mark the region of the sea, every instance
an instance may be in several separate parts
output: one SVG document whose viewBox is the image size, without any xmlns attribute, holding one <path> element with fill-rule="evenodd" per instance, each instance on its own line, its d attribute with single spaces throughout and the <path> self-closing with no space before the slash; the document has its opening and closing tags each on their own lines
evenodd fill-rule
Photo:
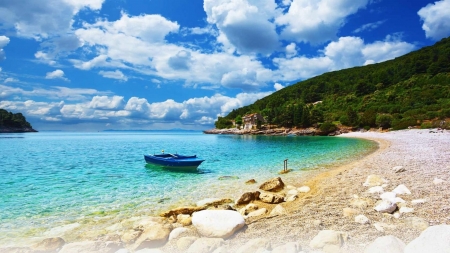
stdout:
<svg viewBox="0 0 450 253">
<path fill-rule="evenodd" d="M 195 131 L 106 131 L 89 133 L 81 132 L 48 132 L 13 134 L 0 134 L 0 245 L 15 245 L 39 238 L 62 236 L 67 240 L 91 239 L 112 231 L 123 220 L 144 216 L 156 216 L 163 211 L 180 206 L 193 205 L 204 198 L 236 198 L 246 191 L 256 190 L 259 184 L 271 178 L 280 176 L 286 184 L 301 186 L 309 174 L 329 169 L 365 156 L 377 148 L 377 144 L 367 140 L 333 137 L 222 135 L 210 135 Z M 165 169 L 144 163 L 144 154 L 156 154 L 162 152 L 195 155 L 205 160 L 196 171 L 189 173 Z M 289 173 L 280 175 L 287 158 Z M 249 179 L 256 179 L 257 185 L 244 184 Z"/>
</svg>

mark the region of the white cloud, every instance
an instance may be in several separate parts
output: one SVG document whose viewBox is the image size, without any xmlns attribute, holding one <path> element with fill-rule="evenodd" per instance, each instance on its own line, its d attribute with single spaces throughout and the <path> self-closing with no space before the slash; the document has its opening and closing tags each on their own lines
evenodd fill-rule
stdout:
<svg viewBox="0 0 450 253">
<path fill-rule="evenodd" d="M 412 51 L 416 49 L 416 46 L 412 44 L 394 39 L 393 40 L 391 36 L 387 36 L 385 41 L 377 41 L 371 44 L 366 45 L 362 50 L 363 55 L 365 60 L 364 65 L 381 62 L 385 61 L 390 60 L 403 55 Z"/>
<path fill-rule="evenodd" d="M 123 108 L 124 104 L 125 104 L 124 97 L 122 96 L 115 96 L 111 97 L 105 96 L 94 96 L 89 104 L 89 107 L 95 109 L 102 109 L 106 110 L 119 109 Z"/>
<path fill-rule="evenodd" d="M 15 78 L 14 78 L 9 77 L 4 80 L 5 85 L 7 83 L 14 82 L 18 82 L 19 80 Z"/>
<path fill-rule="evenodd" d="M 382 20 L 377 22 L 369 23 L 365 24 L 358 28 L 353 31 L 353 33 L 359 33 L 365 31 L 371 31 L 377 28 L 381 25 L 386 22 L 386 20 Z"/>
<path fill-rule="evenodd" d="M 62 70 L 58 69 L 52 72 L 49 72 L 47 73 L 45 78 L 48 79 L 61 79 L 67 81 L 69 80 L 65 77 L 64 76 L 64 72 Z"/>
<path fill-rule="evenodd" d="M 281 26 L 285 26 L 281 34 L 282 38 L 299 42 L 307 42 L 315 44 L 322 43 L 335 38 L 338 31 L 345 23 L 346 17 L 357 12 L 360 8 L 365 8 L 369 1 L 370 0 L 293 0 L 287 13 L 276 18 L 276 23 Z"/>
<path fill-rule="evenodd" d="M 114 71 L 100 71 L 99 74 L 106 78 L 117 79 L 117 80 L 126 81 L 128 80 L 128 77 L 123 74 L 120 70 L 116 70 Z"/>
<path fill-rule="evenodd" d="M 277 6 L 273 0 L 205 0 L 203 5 L 207 16 L 207 21 L 211 24 L 215 24 L 219 29 L 221 33 L 225 38 L 222 38 L 222 42 L 226 41 L 233 45 L 239 53 L 252 53 L 271 54 L 278 46 L 278 36 L 275 24 L 269 21 L 276 15 L 276 8 Z"/>
<path fill-rule="evenodd" d="M 286 56 L 287 58 L 291 58 L 297 55 L 296 44 L 294 43 L 290 43 L 290 44 L 286 46 Z"/>
<path fill-rule="evenodd" d="M 439 40 L 446 37 L 450 35 L 450 0 L 442 0 L 431 3 L 424 7 L 419 10 L 418 14 L 423 22 L 422 28 L 425 32 L 427 38 L 430 38 L 434 40 Z"/>
<path fill-rule="evenodd" d="M 69 88 L 67 87 L 55 86 L 46 88 L 36 87 L 29 90 L 25 90 L 21 88 L 4 85 L 0 85 L 0 98 L 9 99 L 13 96 L 17 95 L 25 97 L 39 97 L 47 99 L 56 99 L 58 100 L 63 99 L 71 101 L 76 101 L 85 100 L 93 95 L 109 95 L 111 92 L 103 92 L 92 89 Z"/>
<path fill-rule="evenodd" d="M 275 83 L 274 86 L 275 90 L 277 91 L 282 89 L 285 87 L 283 85 L 279 83 Z"/>
<path fill-rule="evenodd" d="M 0 36 L 0 61 L 4 60 L 6 59 L 5 54 L 3 48 L 4 47 L 10 42 L 10 39 L 8 37 L 4 36 Z"/>
</svg>

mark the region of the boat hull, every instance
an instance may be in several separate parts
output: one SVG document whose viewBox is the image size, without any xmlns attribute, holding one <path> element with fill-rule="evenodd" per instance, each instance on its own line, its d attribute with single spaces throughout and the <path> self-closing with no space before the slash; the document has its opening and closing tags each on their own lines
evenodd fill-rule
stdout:
<svg viewBox="0 0 450 253">
<path fill-rule="evenodd" d="M 171 156 L 153 155 L 144 155 L 145 161 L 149 164 L 157 165 L 158 166 L 171 169 L 194 170 L 198 168 L 198 167 L 204 160 L 200 159 L 195 156 L 182 156 L 176 155 Z"/>
</svg>

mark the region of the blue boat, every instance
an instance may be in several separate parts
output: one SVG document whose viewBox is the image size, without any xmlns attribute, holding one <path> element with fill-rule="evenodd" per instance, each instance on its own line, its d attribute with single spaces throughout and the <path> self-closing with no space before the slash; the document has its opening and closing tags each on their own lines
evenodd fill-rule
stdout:
<svg viewBox="0 0 450 253">
<path fill-rule="evenodd" d="M 157 165 L 165 168 L 176 169 L 192 170 L 197 168 L 204 160 L 199 158 L 195 155 L 190 156 L 186 156 L 177 154 L 162 153 L 160 154 L 148 155 L 144 155 L 145 160 L 147 163 Z"/>
</svg>

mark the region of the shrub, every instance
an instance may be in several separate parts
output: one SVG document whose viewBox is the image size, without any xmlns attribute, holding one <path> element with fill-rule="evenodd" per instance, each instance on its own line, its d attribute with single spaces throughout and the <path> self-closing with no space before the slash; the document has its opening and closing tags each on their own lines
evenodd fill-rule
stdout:
<svg viewBox="0 0 450 253">
<path fill-rule="evenodd" d="M 330 122 L 324 122 L 326 123 L 321 124 L 320 129 L 320 131 L 327 134 L 333 132 L 337 130 L 337 126 Z"/>
<path fill-rule="evenodd" d="M 382 127 L 384 129 L 390 128 L 392 123 L 393 117 L 389 114 L 378 114 L 376 118 L 376 122 L 377 126 Z"/>
<path fill-rule="evenodd" d="M 427 129 L 432 128 L 432 123 L 430 122 L 423 122 L 420 127 L 422 129 Z"/>
</svg>

